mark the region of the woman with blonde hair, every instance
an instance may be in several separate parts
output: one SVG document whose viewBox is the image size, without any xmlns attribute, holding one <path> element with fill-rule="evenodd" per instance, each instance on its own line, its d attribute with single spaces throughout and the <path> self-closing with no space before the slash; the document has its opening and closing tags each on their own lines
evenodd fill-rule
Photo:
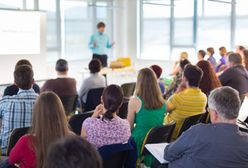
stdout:
<svg viewBox="0 0 248 168">
<path fill-rule="evenodd" d="M 29 134 L 22 136 L 15 146 L 11 151 L 9 158 L 9 165 L 17 165 L 21 168 L 43 168 L 49 145 L 57 140 L 66 136 L 70 135 L 70 133 L 63 106 L 59 98 L 55 93 L 51 92 L 43 92 L 38 98 L 35 104 L 33 111 L 32 123 L 32 127 Z"/>
<path fill-rule="evenodd" d="M 136 143 L 137 147 L 138 157 L 141 158 L 141 148 L 144 140 L 146 136 L 150 129 L 154 127 L 163 125 L 163 119 L 165 115 L 166 111 L 166 106 L 161 92 L 159 88 L 155 74 L 152 70 L 148 68 L 143 68 L 145 69 L 141 69 L 138 75 L 136 86 L 135 96 L 130 99 L 128 109 L 128 116 L 127 118 L 129 122 L 132 129 L 132 137 Z M 146 166 L 150 166 L 152 161 L 150 157 L 146 157 L 144 161 Z M 136 124 L 135 126 L 134 128 L 134 124 Z"/>
<path fill-rule="evenodd" d="M 188 53 L 184 51 L 185 52 L 181 52 L 180 55 L 180 59 L 179 60 L 175 62 L 172 73 L 173 76 L 176 76 L 180 71 L 180 61 L 182 61 L 186 59 L 188 59 Z"/>
</svg>

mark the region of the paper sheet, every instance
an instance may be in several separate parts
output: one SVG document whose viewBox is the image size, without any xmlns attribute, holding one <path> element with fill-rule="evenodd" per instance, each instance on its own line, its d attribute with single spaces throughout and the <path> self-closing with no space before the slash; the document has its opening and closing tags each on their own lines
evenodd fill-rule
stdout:
<svg viewBox="0 0 248 168">
<path fill-rule="evenodd" d="M 146 144 L 145 146 L 148 151 L 162 164 L 167 163 L 169 162 L 167 161 L 163 158 L 164 154 L 164 151 L 165 147 L 169 144 L 167 143 L 158 143 L 156 144 Z"/>
</svg>

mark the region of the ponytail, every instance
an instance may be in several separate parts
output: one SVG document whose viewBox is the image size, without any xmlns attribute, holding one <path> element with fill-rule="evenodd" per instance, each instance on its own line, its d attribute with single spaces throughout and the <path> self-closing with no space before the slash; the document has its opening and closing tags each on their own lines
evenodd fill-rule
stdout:
<svg viewBox="0 0 248 168">
<path fill-rule="evenodd" d="M 110 120 L 114 119 L 113 118 L 114 113 L 118 112 L 118 111 L 122 104 L 123 100 L 123 92 L 121 88 L 119 86 L 115 85 L 109 85 L 104 91 L 102 96 L 105 109 L 106 109 L 106 111 L 103 116 L 103 120 L 105 119 Z"/>
</svg>

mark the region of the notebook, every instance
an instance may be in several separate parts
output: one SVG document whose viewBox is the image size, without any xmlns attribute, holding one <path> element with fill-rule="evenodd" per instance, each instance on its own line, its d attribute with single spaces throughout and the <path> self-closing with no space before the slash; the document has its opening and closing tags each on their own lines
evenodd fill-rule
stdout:
<svg viewBox="0 0 248 168">
<path fill-rule="evenodd" d="M 248 97 L 245 97 L 244 101 L 243 102 L 239 111 L 239 114 L 238 119 L 243 122 L 247 119 L 248 115 Z"/>
<path fill-rule="evenodd" d="M 164 156 L 164 151 L 165 147 L 169 144 L 167 143 L 158 143 L 156 144 L 146 144 L 145 147 L 161 164 L 168 163 L 168 161 L 167 161 L 163 158 Z"/>
</svg>

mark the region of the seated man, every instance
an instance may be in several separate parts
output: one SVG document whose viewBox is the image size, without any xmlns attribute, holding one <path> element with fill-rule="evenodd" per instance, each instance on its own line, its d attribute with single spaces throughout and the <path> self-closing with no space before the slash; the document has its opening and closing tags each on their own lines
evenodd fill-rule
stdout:
<svg viewBox="0 0 248 168">
<path fill-rule="evenodd" d="M 210 116 L 212 124 L 201 124 L 194 126 L 185 132 L 174 142 L 168 145 L 165 150 L 164 157 L 166 160 L 170 162 L 168 166 L 170 168 L 240 168 L 248 168 L 248 134 L 246 133 L 240 132 L 236 122 L 238 115 L 240 107 L 240 101 L 239 97 L 238 92 L 230 87 L 221 87 L 223 88 L 218 88 L 212 91 L 209 97 L 208 103 Z"/>
<path fill-rule="evenodd" d="M 19 90 L 19 88 L 15 85 L 17 84 L 13 84 L 7 87 L 6 88 L 4 91 L 3 97 L 4 96 L 10 96 L 17 95 L 17 94 Z M 23 59 L 21 60 L 20 60 L 16 63 L 15 68 L 15 69 L 19 66 L 23 65 L 27 65 L 31 67 L 32 69 L 32 66 L 30 62 L 27 60 Z M 33 84 L 33 88 L 35 92 L 39 94 L 40 92 L 40 88 L 37 84 Z"/>
<path fill-rule="evenodd" d="M 101 69 L 101 63 L 98 59 L 95 59 L 91 60 L 88 66 L 88 67 L 90 71 L 90 76 L 84 80 L 79 92 L 79 96 L 83 103 L 86 103 L 88 91 L 95 88 L 99 88 L 106 87 L 106 85 L 105 78 L 101 75 L 99 73 Z"/>
<path fill-rule="evenodd" d="M 48 91 L 52 91 L 54 92 L 60 97 L 74 96 L 77 95 L 76 84 L 76 80 L 72 78 L 68 77 L 68 63 L 67 61 L 63 59 L 59 59 L 56 63 L 56 67 L 55 68 L 57 73 L 57 77 L 58 78 L 54 79 L 47 80 L 41 89 L 41 92 Z"/>
<path fill-rule="evenodd" d="M 240 98 L 243 99 L 245 95 L 248 95 L 248 72 L 242 64 L 242 59 L 240 55 L 241 54 L 234 53 L 232 54 L 230 54 L 228 58 L 228 63 L 229 69 L 226 70 L 219 78 L 222 85 L 223 86 L 229 86 L 235 89 L 239 92 Z"/>
<path fill-rule="evenodd" d="M 192 116 L 204 113 L 205 111 L 206 106 L 207 102 L 207 98 L 205 94 L 199 89 L 199 84 L 201 80 L 203 74 L 202 70 L 198 67 L 190 64 L 187 64 L 183 72 L 183 76 L 181 86 L 185 86 L 187 88 L 174 94 L 168 99 L 167 104 L 167 112 L 168 112 L 165 118 L 165 122 L 166 124 L 170 123 L 173 121 L 177 122 L 176 123 L 176 127 L 173 134 L 173 139 L 176 139 L 183 123 L 186 118 Z"/>
<path fill-rule="evenodd" d="M 62 139 L 61 140 L 52 145 L 51 146 L 48 151 L 47 159 L 47 163 L 46 167 L 49 168 L 81 168 L 85 167 L 90 168 L 102 168 L 102 163 L 101 158 L 95 148 L 89 143 L 85 140 L 78 137 L 72 137 L 68 138 Z"/>
<path fill-rule="evenodd" d="M 0 136 L 0 141 L 1 149 L 3 154 L 6 154 L 6 151 L 9 138 L 10 134 L 15 128 L 30 127 L 31 125 L 32 114 L 33 106 L 38 96 L 34 91 L 32 87 L 34 81 L 33 76 L 33 72 L 30 66 L 24 65 L 20 66 L 18 66 L 14 73 L 15 84 L 16 84 L 19 89 L 18 94 L 13 96 L 5 96 L 0 102 L 0 119 L 2 122 Z"/>
</svg>

